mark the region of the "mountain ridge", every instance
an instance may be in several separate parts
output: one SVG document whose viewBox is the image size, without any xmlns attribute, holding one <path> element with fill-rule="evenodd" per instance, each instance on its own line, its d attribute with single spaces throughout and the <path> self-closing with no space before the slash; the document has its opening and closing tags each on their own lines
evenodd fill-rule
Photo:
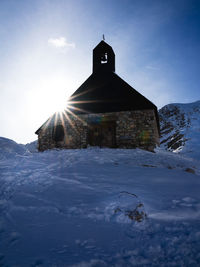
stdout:
<svg viewBox="0 0 200 267">
<path fill-rule="evenodd" d="M 174 152 L 179 153 L 183 153 L 187 155 L 192 157 L 199 158 L 200 156 L 200 146 L 199 142 L 200 132 L 200 101 L 196 101 L 192 103 L 173 103 L 166 105 L 159 110 L 160 124 L 161 133 L 160 144 L 161 148 Z"/>
</svg>

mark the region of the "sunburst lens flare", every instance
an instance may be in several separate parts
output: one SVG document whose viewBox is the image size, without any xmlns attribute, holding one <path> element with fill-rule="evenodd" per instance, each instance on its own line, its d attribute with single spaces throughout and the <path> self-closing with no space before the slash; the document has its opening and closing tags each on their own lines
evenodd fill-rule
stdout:
<svg viewBox="0 0 200 267">
<path fill-rule="evenodd" d="M 68 114 L 82 122 L 83 124 L 86 122 L 77 115 L 69 109 L 67 109 L 66 108 L 65 113 L 68 117 L 68 118 L 70 117 L 66 114 L 68 113 Z"/>
</svg>

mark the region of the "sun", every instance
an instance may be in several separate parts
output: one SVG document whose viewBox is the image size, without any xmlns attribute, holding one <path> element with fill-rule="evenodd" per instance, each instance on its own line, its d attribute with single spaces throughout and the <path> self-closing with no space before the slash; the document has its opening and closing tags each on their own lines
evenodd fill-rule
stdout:
<svg viewBox="0 0 200 267">
<path fill-rule="evenodd" d="M 68 105 L 67 98 L 62 99 L 58 98 L 59 99 L 54 99 L 53 106 L 53 110 L 57 112 L 61 112 L 65 110 L 66 108 L 67 110 Z"/>
<path fill-rule="evenodd" d="M 62 90 L 57 90 L 57 92 L 56 93 L 55 89 L 53 93 L 49 93 L 45 103 L 46 109 L 50 110 L 49 111 L 49 113 L 59 112 L 63 112 L 68 106 L 68 97 L 65 92 L 62 92 Z"/>
</svg>

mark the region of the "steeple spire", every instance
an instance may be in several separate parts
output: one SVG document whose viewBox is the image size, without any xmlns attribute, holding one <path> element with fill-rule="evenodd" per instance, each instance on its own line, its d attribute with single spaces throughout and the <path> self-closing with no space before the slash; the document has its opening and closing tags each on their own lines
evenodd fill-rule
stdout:
<svg viewBox="0 0 200 267">
<path fill-rule="evenodd" d="M 108 71 L 115 72 L 115 55 L 113 50 L 112 47 L 105 42 L 105 37 L 103 33 L 103 39 L 93 50 L 93 73 L 95 72 Z"/>
</svg>

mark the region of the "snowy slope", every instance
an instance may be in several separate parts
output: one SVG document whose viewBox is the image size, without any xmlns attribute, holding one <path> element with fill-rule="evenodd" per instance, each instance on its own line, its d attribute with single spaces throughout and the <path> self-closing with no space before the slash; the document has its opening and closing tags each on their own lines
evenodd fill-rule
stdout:
<svg viewBox="0 0 200 267">
<path fill-rule="evenodd" d="M 34 141 L 25 145 L 25 148 L 29 151 L 33 153 L 36 152 L 38 152 L 37 146 L 38 142 L 37 140 L 35 141 Z"/>
<path fill-rule="evenodd" d="M 188 104 L 170 104 L 165 106 L 159 111 L 161 127 L 161 146 L 171 151 L 178 152 L 185 154 L 191 157 L 200 158 L 200 141 L 199 143 L 200 135 L 200 101 Z"/>
<path fill-rule="evenodd" d="M 47 151 L 40 153 L 32 153 L 9 139 L 0 139 L 0 215 L 0 266 L 117 266 L 200 266 L 200 166 L 199 161 L 159 149 L 154 153 L 138 150 L 109 149 L 55 150 Z"/>
<path fill-rule="evenodd" d="M 0 137 L 0 159 L 8 159 L 9 157 L 13 157 L 21 155 L 25 155 L 28 152 L 24 145 L 17 144 L 15 141 L 2 137 Z"/>
</svg>

